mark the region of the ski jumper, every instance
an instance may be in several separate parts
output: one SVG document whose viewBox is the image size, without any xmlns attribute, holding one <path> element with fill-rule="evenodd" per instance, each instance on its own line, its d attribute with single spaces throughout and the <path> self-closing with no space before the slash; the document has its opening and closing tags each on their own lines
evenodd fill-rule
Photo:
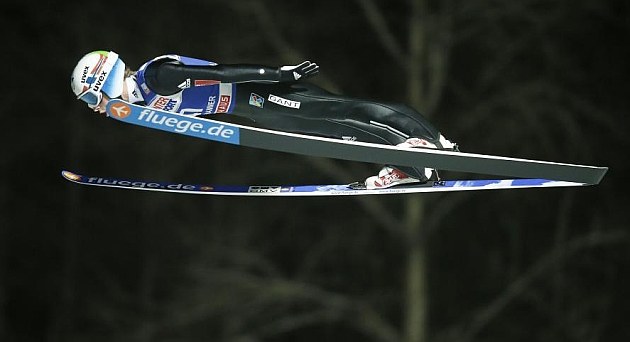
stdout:
<svg viewBox="0 0 630 342">
<path fill-rule="evenodd" d="M 152 59 L 140 67 L 136 74 L 136 83 L 147 106 L 163 110 L 198 116 L 210 115 L 223 113 L 247 119 L 253 125 L 264 128 L 309 135 L 382 144 L 396 145 L 404 142 L 409 138 L 422 138 L 442 149 L 440 133 L 430 122 L 419 113 L 406 105 L 379 102 L 350 98 L 333 94 L 312 84 L 304 82 L 282 82 L 279 69 L 257 65 L 219 65 L 212 62 L 176 55 L 166 55 Z M 423 168 L 396 167 L 413 177 L 423 178 Z"/>
</svg>

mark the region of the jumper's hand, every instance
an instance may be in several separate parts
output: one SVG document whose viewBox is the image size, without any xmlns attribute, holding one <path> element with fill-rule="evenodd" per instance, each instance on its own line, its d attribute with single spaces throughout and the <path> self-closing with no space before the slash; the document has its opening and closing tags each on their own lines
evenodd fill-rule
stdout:
<svg viewBox="0 0 630 342">
<path fill-rule="evenodd" d="M 319 72 L 319 66 L 316 64 L 309 61 L 305 61 L 300 64 L 295 66 L 284 66 L 280 67 L 280 82 L 290 82 L 297 81 L 303 78 L 307 78 L 313 76 Z"/>
</svg>

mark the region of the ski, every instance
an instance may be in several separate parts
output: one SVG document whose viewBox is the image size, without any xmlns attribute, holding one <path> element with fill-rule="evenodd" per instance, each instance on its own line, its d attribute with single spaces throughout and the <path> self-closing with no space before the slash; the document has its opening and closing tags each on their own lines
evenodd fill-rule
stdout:
<svg viewBox="0 0 630 342">
<path fill-rule="evenodd" d="M 128 103 L 121 100 L 109 100 L 106 109 L 109 117 L 127 123 L 208 140 L 256 148 L 299 154 L 382 164 L 423 167 L 431 167 L 436 169 L 519 178 L 543 179 L 592 184 L 598 184 L 607 171 L 607 167 L 600 167 L 515 158 L 440 150 L 416 148 L 412 149 L 386 145 L 311 136 L 246 126 L 169 112 Z"/>
<path fill-rule="evenodd" d="M 434 181 L 423 184 L 398 186 L 393 188 L 371 190 L 358 188 L 356 183 L 341 185 L 248 185 L 241 186 L 237 185 L 219 185 L 189 184 L 155 181 L 123 179 L 81 175 L 73 172 L 64 170 L 61 174 L 65 179 L 78 184 L 111 188 L 203 195 L 256 196 L 337 196 L 424 193 L 484 190 L 537 188 L 550 187 L 565 187 L 584 186 L 589 184 L 582 183 L 541 179 L 507 179 L 485 180 L 458 180 Z"/>
</svg>

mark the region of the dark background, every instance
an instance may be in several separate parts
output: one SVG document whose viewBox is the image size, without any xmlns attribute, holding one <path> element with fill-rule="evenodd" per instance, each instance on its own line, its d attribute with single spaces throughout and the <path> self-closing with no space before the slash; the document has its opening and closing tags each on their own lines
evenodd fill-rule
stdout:
<svg viewBox="0 0 630 342">
<path fill-rule="evenodd" d="M 0 235 L 0 341 L 433 341 L 627 341 L 630 337 L 630 273 L 627 179 L 630 7 L 624 0 L 416 1 L 215 1 L 10 2 L 2 7 L 3 64 Z M 221 184 L 306 184 L 352 182 L 377 172 L 379 166 L 306 157 L 223 145 L 127 125 L 94 114 L 73 96 L 68 83 L 71 71 L 82 54 L 99 49 L 116 51 L 134 69 L 155 55 L 175 53 L 227 63 L 293 64 L 307 58 L 320 64 L 322 72 L 312 82 L 350 96 L 409 103 L 425 114 L 464 151 L 611 167 L 600 185 L 590 187 L 418 195 L 394 195 L 359 198 L 241 198 L 180 195 L 81 187 L 62 180 L 61 169 L 103 176 Z M 447 172 L 442 177 L 471 177 Z"/>
</svg>

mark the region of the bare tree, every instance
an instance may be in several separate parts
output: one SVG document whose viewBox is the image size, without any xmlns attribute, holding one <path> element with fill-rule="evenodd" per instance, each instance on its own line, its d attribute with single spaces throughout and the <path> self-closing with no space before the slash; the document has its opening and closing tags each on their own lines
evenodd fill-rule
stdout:
<svg viewBox="0 0 630 342">
<path fill-rule="evenodd" d="M 464 308 L 448 319 L 454 322 L 441 329 L 430 325 L 429 297 L 431 239 L 439 234 L 443 223 L 453 212 L 475 206 L 469 194 L 427 197 L 411 196 L 384 199 L 373 195 L 357 198 L 356 220 L 337 223 L 338 232 L 326 236 L 305 251 L 299 251 L 299 272 L 291 273 L 258 244 L 257 230 L 276 225 L 290 225 L 298 214 L 277 207 L 293 205 L 280 199 L 272 204 L 246 200 L 151 197 L 133 197 L 138 215 L 132 227 L 142 240 L 133 247 L 120 248 L 137 270 L 132 281 L 100 264 L 94 255 L 83 262 L 78 256 L 81 227 L 95 221 L 76 209 L 88 209 L 76 188 L 66 195 L 63 291 L 50 334 L 53 340 L 63 340 L 66 327 L 71 329 L 78 314 L 73 307 L 78 265 L 89 269 L 90 294 L 85 312 L 118 340 L 150 341 L 166 335 L 174 340 L 190 340 L 211 335 L 227 340 L 254 341 L 276 338 L 316 326 L 340 326 L 375 341 L 386 341 L 473 340 L 497 321 L 513 302 L 531 294 L 535 282 L 555 273 L 554 285 L 562 289 L 570 257 L 597 247 L 611 245 L 628 238 L 616 231 L 571 237 L 569 220 L 574 204 L 570 196 L 565 198 L 557 218 L 556 245 L 526 269 L 516 268 L 504 289 L 469 312 Z M 478 146 L 500 152 L 539 153 L 542 145 L 551 157 L 579 142 L 585 133 L 580 118 L 604 128 L 620 139 L 624 132 L 585 100 L 547 79 L 501 80 L 524 49 L 528 49 L 536 28 L 543 31 L 557 17 L 540 17 L 534 0 L 514 3 L 474 1 L 470 2 L 411 0 L 405 3 L 405 14 L 392 19 L 383 2 L 372 0 L 355 0 L 356 10 L 373 29 L 369 32 L 401 73 L 408 104 L 435 120 L 456 115 L 450 134 L 475 142 L 484 123 L 495 122 L 496 138 Z M 108 131 L 97 144 L 109 168 L 128 175 L 129 165 L 135 165 L 133 171 L 157 178 L 241 181 L 252 177 L 251 164 L 265 162 L 265 154 L 244 149 L 236 156 L 229 155 L 232 147 L 187 144 L 176 138 L 168 141 L 153 133 L 134 131 L 139 152 L 132 164 L 120 165 L 118 153 L 108 152 L 107 146 L 121 150 L 129 136 L 117 136 Z M 356 224 L 365 224 L 367 231 L 377 230 L 393 245 L 400 246 L 400 257 L 376 256 L 365 250 L 365 259 L 404 264 L 398 272 L 386 273 L 398 277 L 396 294 L 369 294 L 335 289 L 320 279 L 318 265 L 344 229 Z M 271 2 L 248 0 L 225 4 L 221 1 L 199 2 L 200 6 L 224 5 L 255 26 L 276 59 L 293 62 L 307 58 L 283 28 Z M 279 170 L 315 170 L 334 179 L 348 180 L 368 169 L 322 158 L 299 157 L 309 166 L 300 168 L 292 164 L 298 157 L 273 155 Z M 474 81 L 450 75 L 455 44 L 484 41 L 475 35 L 489 34 L 494 34 L 484 47 L 492 66 L 472 59 Z M 166 276 L 174 270 L 163 265 L 162 253 L 171 248 L 190 252 L 189 259 L 179 265 L 183 271 L 181 283 Z M 71 147 L 67 152 L 69 159 L 81 159 L 84 152 L 77 142 L 89 140 L 80 134 L 95 134 L 85 122 L 79 127 L 72 127 Z M 502 30 L 501 16 L 525 16 L 529 34 L 518 31 L 513 37 Z M 523 147 L 506 139 L 532 129 L 537 142 Z M 318 77 L 317 81 L 334 92 L 343 92 L 334 77 Z M 446 93 L 456 109 L 443 110 Z M 239 208 L 247 208 L 252 217 L 243 217 Z M 274 247 L 281 236 L 268 237 Z M 116 202 L 118 193 L 102 203 Z M 559 131 L 549 126 L 562 127 L 558 138 L 551 137 Z M 549 47 L 549 59 L 554 59 L 553 46 Z M 514 121 L 527 126 L 529 130 L 513 125 Z M 166 229 L 177 233 L 160 236 Z M 228 175 L 220 165 L 230 165 Z M 173 235 L 184 241 L 169 241 Z M 2 305 L 2 285 L 0 281 L 0 301 Z M 458 223 L 465 229 L 471 223 Z M 212 155 L 212 166 L 205 156 Z M 345 282 L 352 277 L 343 273 Z M 257 207 L 269 207 L 265 213 Z M 265 176 L 274 171 L 260 171 Z"/>
</svg>

